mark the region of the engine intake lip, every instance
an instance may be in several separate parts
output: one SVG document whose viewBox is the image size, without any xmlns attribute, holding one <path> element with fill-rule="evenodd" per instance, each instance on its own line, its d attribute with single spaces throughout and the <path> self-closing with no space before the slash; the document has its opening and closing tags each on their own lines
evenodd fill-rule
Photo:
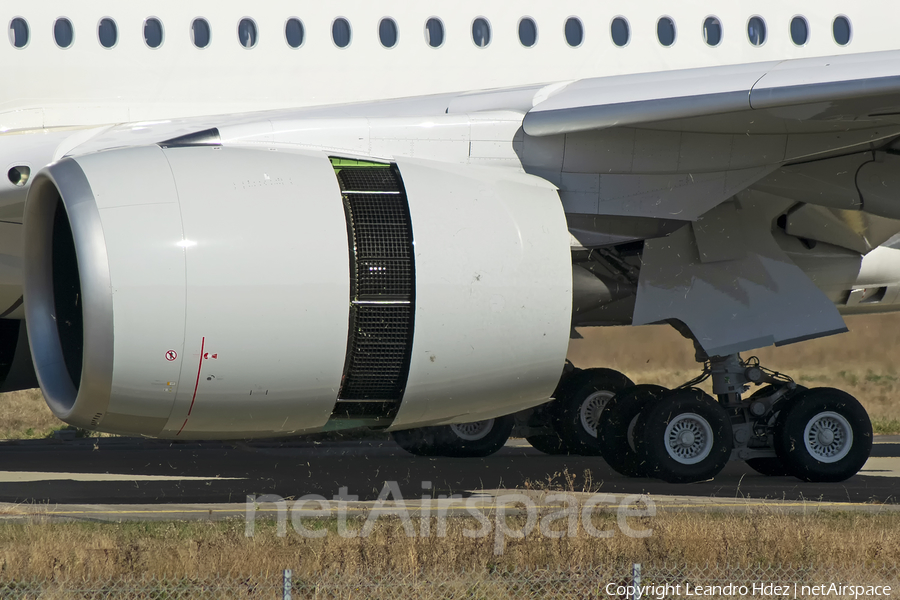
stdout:
<svg viewBox="0 0 900 600">
<path fill-rule="evenodd" d="M 113 368 L 113 307 L 108 258 L 98 207 L 86 175 L 74 159 L 64 159 L 44 169 L 35 177 L 26 202 L 24 214 L 24 300 L 29 342 L 36 373 L 48 405 L 57 417 L 76 426 L 91 428 L 97 424 L 97 415 L 106 412 L 111 392 Z M 67 217 L 72 237 L 80 282 L 80 299 L 83 330 L 80 381 L 73 381 L 71 363 L 73 359 L 69 348 L 69 367 L 57 319 L 57 310 L 54 286 L 59 280 L 54 274 L 53 247 L 56 212 L 60 204 Z"/>
</svg>

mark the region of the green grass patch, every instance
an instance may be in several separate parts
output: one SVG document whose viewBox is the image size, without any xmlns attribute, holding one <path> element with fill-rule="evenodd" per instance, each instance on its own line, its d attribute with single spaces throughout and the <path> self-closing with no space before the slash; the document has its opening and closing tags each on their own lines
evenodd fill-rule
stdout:
<svg viewBox="0 0 900 600">
<path fill-rule="evenodd" d="M 900 434 L 900 419 L 895 419 L 884 417 L 874 417 L 872 421 L 873 430 L 875 434 L 888 435 L 893 435 Z"/>
<path fill-rule="evenodd" d="M 889 385 L 894 383 L 898 380 L 897 376 L 889 374 L 877 373 L 870 370 L 865 374 L 865 381 L 881 385 Z"/>
<path fill-rule="evenodd" d="M 838 371 L 838 376 L 850 385 L 854 386 L 858 385 L 859 379 L 858 374 L 854 372 L 846 371 Z"/>
</svg>

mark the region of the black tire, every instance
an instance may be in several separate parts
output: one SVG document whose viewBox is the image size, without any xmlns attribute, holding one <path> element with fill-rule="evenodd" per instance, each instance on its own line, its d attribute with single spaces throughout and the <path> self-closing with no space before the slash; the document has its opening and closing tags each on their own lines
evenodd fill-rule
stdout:
<svg viewBox="0 0 900 600">
<path fill-rule="evenodd" d="M 778 456 L 774 457 L 759 457 L 746 460 L 747 465 L 760 474 L 767 476 L 793 476 L 792 472 Z M 771 384 L 761 387 L 749 397 L 750 401 L 760 397 L 770 396 L 775 390 L 775 386 Z M 798 385 L 779 400 L 779 407 L 783 401 L 784 403 L 792 397 L 808 389 Z M 778 412 L 775 411 L 773 418 L 777 420 Z"/>
<path fill-rule="evenodd" d="M 709 480 L 716 476 L 729 460 L 733 446 L 732 425 L 727 411 L 710 396 L 698 389 L 673 390 L 646 407 L 644 413 L 635 425 L 634 438 L 637 453 L 644 460 L 647 475 L 672 483 L 686 483 Z M 680 430 L 688 437 L 684 447 L 670 445 L 669 437 L 677 435 Z"/>
<path fill-rule="evenodd" d="M 393 439 L 406 451 L 417 456 L 480 457 L 488 456 L 499 450 L 508 440 L 514 425 L 514 417 L 510 415 L 488 420 L 451 426 L 436 426 L 411 429 L 392 432 Z M 489 429 L 481 431 L 466 432 L 465 428 L 483 423 Z"/>
<path fill-rule="evenodd" d="M 525 438 L 533 447 L 544 454 L 553 455 L 565 455 L 569 453 L 562 439 L 556 433 L 544 434 L 529 436 Z"/>
<path fill-rule="evenodd" d="M 634 385 L 623 373 L 609 369 L 596 368 L 583 370 L 575 373 L 558 389 L 558 393 L 552 407 L 554 428 L 570 453 L 588 456 L 596 456 L 601 454 L 601 449 L 598 443 L 598 431 L 604 406 L 616 394 Z"/>
<path fill-rule="evenodd" d="M 448 441 L 446 432 L 443 427 L 423 427 L 412 429 L 393 431 L 392 436 L 396 443 L 407 452 L 416 456 L 437 456 L 441 455 L 442 448 Z"/>
<path fill-rule="evenodd" d="M 641 477 L 646 475 L 642 459 L 637 454 L 629 437 L 643 408 L 670 390 L 658 385 L 645 384 L 630 387 L 613 397 L 604 409 L 598 435 L 598 442 L 603 458 L 613 470 L 627 477 Z"/>
<path fill-rule="evenodd" d="M 747 465 L 757 472 L 766 476 L 790 476 L 792 473 L 779 457 L 759 457 L 745 460 Z"/>
<path fill-rule="evenodd" d="M 809 482 L 836 482 L 843 481 L 853 476 L 863 467 L 871 452 L 873 437 L 871 422 L 865 410 L 853 396 L 834 388 L 812 388 L 797 396 L 781 410 L 776 424 L 774 439 L 776 451 L 779 457 L 796 477 Z M 818 429 L 824 435 L 830 430 L 831 443 L 814 434 Z"/>
</svg>

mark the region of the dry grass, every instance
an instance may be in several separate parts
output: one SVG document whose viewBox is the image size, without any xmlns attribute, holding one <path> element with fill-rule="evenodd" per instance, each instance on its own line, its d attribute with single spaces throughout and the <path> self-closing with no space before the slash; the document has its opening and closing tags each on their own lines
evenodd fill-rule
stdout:
<svg viewBox="0 0 900 600">
<path fill-rule="evenodd" d="M 653 534 L 645 539 L 628 538 L 616 529 L 614 512 L 602 516 L 599 528 L 616 530 L 615 536 L 601 540 L 579 532 L 578 536 L 549 539 L 536 532 L 522 540 L 508 539 L 504 554 L 495 556 L 492 535 L 479 539 L 464 536 L 464 530 L 476 530 L 480 525 L 470 517 L 449 517 L 446 537 L 407 537 L 397 517 L 382 517 L 369 538 L 338 537 L 335 519 L 306 522 L 307 527 L 325 529 L 327 536 L 319 539 L 303 538 L 289 529 L 287 537 L 277 538 L 273 522 L 258 521 L 256 537 L 245 538 L 243 521 L 175 523 L 130 523 L 6 524 L 0 527 L 0 579 L 77 575 L 86 579 L 124 576 L 135 571 L 168 576 L 202 576 L 209 573 L 272 573 L 289 566 L 300 576 L 326 572 L 355 573 L 359 569 L 383 573 L 483 571 L 508 568 L 585 569 L 601 565 L 634 562 L 649 563 L 667 561 L 688 566 L 719 563 L 768 564 L 890 564 L 900 561 L 900 515 L 847 513 L 802 516 L 762 511 L 746 514 L 702 513 L 666 513 L 631 524 L 640 528 L 653 528 Z M 508 525 L 521 527 L 521 520 Z"/>
<path fill-rule="evenodd" d="M 43 438 L 51 434 L 53 430 L 63 428 L 65 424 L 54 416 L 47 406 L 39 389 L 33 389 L 0 394 L 0 439 L 26 439 Z"/>
</svg>

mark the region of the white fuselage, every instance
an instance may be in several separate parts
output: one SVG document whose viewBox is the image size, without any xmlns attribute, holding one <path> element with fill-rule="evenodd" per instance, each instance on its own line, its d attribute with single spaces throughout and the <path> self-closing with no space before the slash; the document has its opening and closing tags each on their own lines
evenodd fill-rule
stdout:
<svg viewBox="0 0 900 600">
<path fill-rule="evenodd" d="M 728 2 L 647 0 L 639 3 L 464 0 L 453 3 L 349 0 L 342 3 L 300 3 L 278 0 L 249 3 L 212 1 L 182 2 L 171 0 L 116 2 L 108 0 L 74 3 L 55 0 L 22 4 L 5 3 L 0 13 L 0 22 L 7 23 L 18 17 L 28 22 L 28 40 L 22 49 L 0 40 L 0 60 L 6 66 L 7 80 L 0 88 L 0 131 L 103 124 L 356 102 L 552 82 L 613 75 L 896 49 L 895 25 L 900 6 L 892 2 L 849 3 L 844 0 L 823 0 L 815 3 L 762 0 Z M 201 50 L 192 44 L 191 23 L 200 16 L 210 24 L 210 44 Z M 72 45 L 63 50 L 54 40 L 54 23 L 62 16 L 71 22 L 74 32 Z M 154 16 L 163 26 L 163 43 L 154 50 L 144 42 L 144 22 Z M 397 24 L 398 38 L 395 47 L 385 49 L 379 41 L 379 23 L 387 16 Z M 238 25 L 243 18 L 253 19 L 258 33 L 256 46 L 247 49 L 239 42 Z M 303 44 L 294 50 L 285 40 L 285 24 L 290 17 L 303 21 Z M 433 49 L 426 40 L 425 22 L 433 16 L 443 23 L 444 38 L 441 46 Z M 703 24 L 709 15 L 720 19 L 722 40 L 713 48 L 704 41 Z M 790 22 L 797 15 L 804 17 L 809 31 L 807 44 L 798 47 L 791 41 Z M 626 19 L 631 37 L 624 47 L 615 46 L 609 28 L 615 17 Z M 491 24 L 490 44 L 479 48 L 473 41 L 473 21 L 480 16 Z M 106 17 L 116 22 L 117 40 L 107 49 L 98 41 L 98 25 Z M 748 41 L 748 21 L 757 15 L 766 23 L 766 42 L 757 46 Z M 341 17 L 350 24 L 350 44 L 340 49 L 332 39 L 332 23 Z M 519 40 L 519 22 L 525 17 L 533 18 L 537 31 L 536 44 L 526 48 Z M 670 17 L 675 25 L 675 42 L 666 48 L 656 37 L 659 18 Z M 836 16 L 847 17 L 851 30 L 849 44 L 837 44 L 831 31 Z M 583 41 L 577 48 L 567 44 L 565 29 L 569 17 L 581 20 Z"/>
</svg>

